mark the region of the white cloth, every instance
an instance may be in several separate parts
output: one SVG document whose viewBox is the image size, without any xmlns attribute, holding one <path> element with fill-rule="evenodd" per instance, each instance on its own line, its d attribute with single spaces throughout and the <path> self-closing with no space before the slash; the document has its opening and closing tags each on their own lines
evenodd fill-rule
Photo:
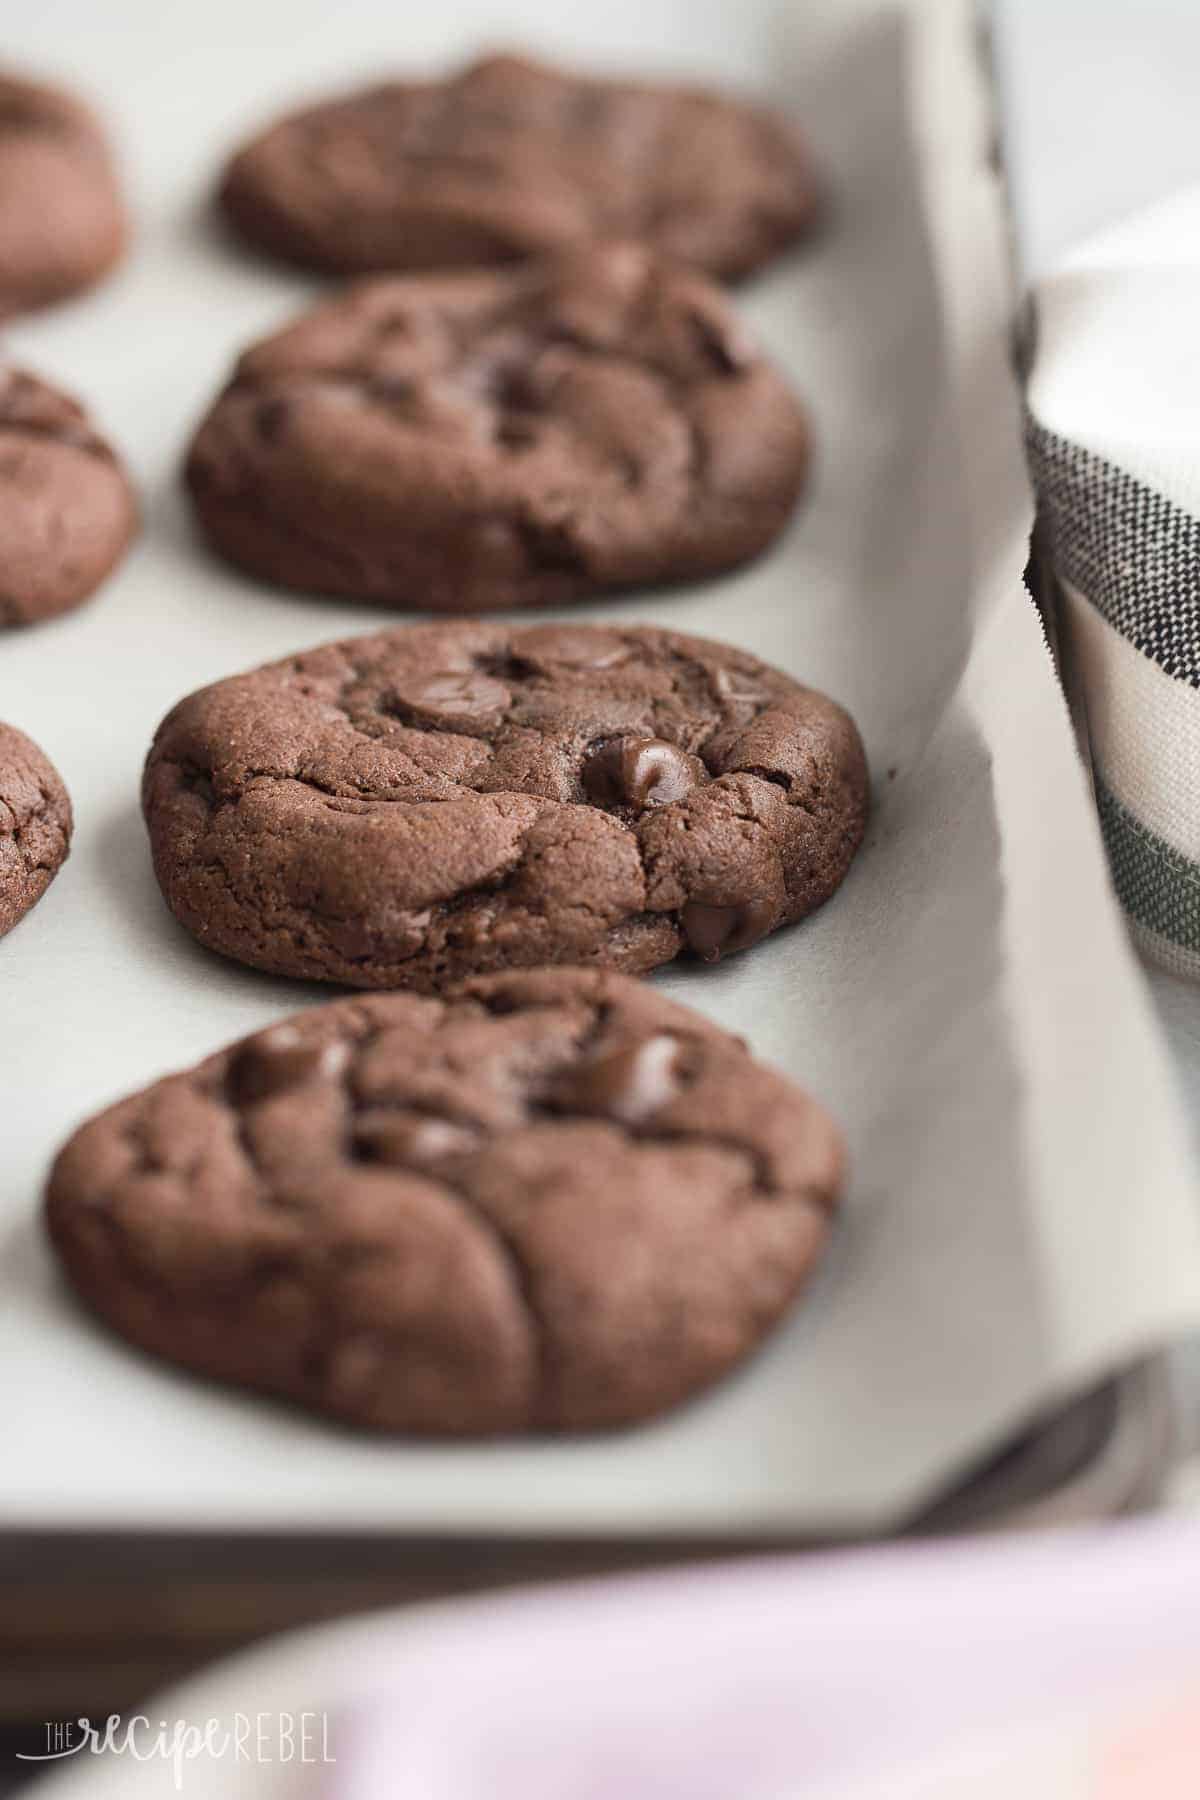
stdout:
<svg viewBox="0 0 1200 1800">
<path fill-rule="evenodd" d="M 1200 186 L 1179 193 L 1085 243 L 1034 290 L 1027 439 L 1045 550 L 1056 579 L 1055 623 L 1064 676 L 1090 751 L 1096 796 L 1114 883 L 1142 948 L 1176 972 L 1200 976 L 1200 330 L 1200 193 Z"/>
</svg>

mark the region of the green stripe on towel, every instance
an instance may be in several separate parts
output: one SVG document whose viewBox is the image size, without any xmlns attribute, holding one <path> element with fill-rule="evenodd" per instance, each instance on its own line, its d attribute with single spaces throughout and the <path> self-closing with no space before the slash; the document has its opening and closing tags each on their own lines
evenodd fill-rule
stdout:
<svg viewBox="0 0 1200 1800">
<path fill-rule="evenodd" d="M 1108 789 L 1096 771 L 1095 784 L 1100 820 L 1114 883 L 1121 904 L 1138 922 L 1187 950 L 1200 951 L 1200 867 L 1151 831 Z"/>
</svg>

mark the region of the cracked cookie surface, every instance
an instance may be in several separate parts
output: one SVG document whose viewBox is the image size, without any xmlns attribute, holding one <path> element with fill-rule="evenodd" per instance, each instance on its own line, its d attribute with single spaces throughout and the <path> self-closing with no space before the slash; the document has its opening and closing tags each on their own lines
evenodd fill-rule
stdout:
<svg viewBox="0 0 1200 1800">
<path fill-rule="evenodd" d="M 404 628 L 327 645 L 216 684 L 181 701 L 161 724 L 147 761 L 142 795 L 157 877 L 173 913 L 204 945 L 263 970 L 361 987 L 438 991 L 470 975 L 539 964 L 592 962 L 640 974 L 687 951 L 712 962 L 818 907 L 841 882 L 863 834 L 869 793 L 863 748 L 852 719 L 830 699 L 730 646 L 653 628 L 547 625 L 522 627 L 463 621 Z"/>
<path fill-rule="evenodd" d="M 708 280 L 627 243 L 592 247 L 517 271 L 362 283 L 245 352 L 192 442 L 184 473 L 199 521 L 215 547 L 232 562 L 275 584 L 423 610 L 459 613 L 572 601 L 608 589 L 699 578 L 753 558 L 783 529 L 803 485 L 810 453 L 806 417 L 780 375 L 750 342 L 728 301 Z"/>
<path fill-rule="evenodd" d="M 125 246 L 126 224 L 115 173 L 102 129 L 90 110 L 72 95 L 4 70 L 0 73 L 0 318 L 66 298 L 91 286 L 115 263 Z"/>
<path fill-rule="evenodd" d="M 0 628 L 32 624 L 68 611 L 88 598 L 117 564 L 136 529 L 136 507 L 130 482 L 112 448 L 96 433 L 85 410 L 74 399 L 24 370 L 0 365 Z"/>
<path fill-rule="evenodd" d="M 504 264 L 602 237 L 630 236 L 724 278 L 745 275 L 782 251 L 808 228 L 817 207 L 810 155 L 792 125 L 766 110 L 703 90 L 581 78 L 517 55 L 485 57 L 449 81 L 382 83 L 308 108 L 277 121 L 235 154 L 224 173 L 219 202 L 242 235 L 267 253 L 309 267 L 338 272 L 407 271 Z"/>
<path fill-rule="evenodd" d="M 47 1194 L 49 1233 L 81 1297 L 132 1343 L 210 1376 L 271 1391 L 356 1424 L 383 1431 L 459 1435 L 597 1429 L 649 1417 L 709 1385 L 750 1352 L 790 1306 L 822 1250 L 843 1179 L 840 1137 L 825 1111 L 786 1078 L 754 1062 L 742 1042 L 642 985 L 607 972 L 559 969 L 483 978 L 444 1000 L 405 995 L 359 997 L 310 1009 L 120 1103 L 77 1131 L 55 1162 Z"/>
<path fill-rule="evenodd" d="M 57 770 L 37 745 L 15 728 L 0 722 L 0 938 L 10 931 L 40 898 L 67 857 L 73 824 L 71 802 Z"/>
</svg>

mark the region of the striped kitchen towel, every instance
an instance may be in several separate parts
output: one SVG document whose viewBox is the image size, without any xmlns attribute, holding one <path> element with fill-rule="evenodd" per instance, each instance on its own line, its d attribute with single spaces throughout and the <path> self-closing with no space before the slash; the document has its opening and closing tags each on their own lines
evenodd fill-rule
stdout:
<svg viewBox="0 0 1200 1800">
<path fill-rule="evenodd" d="M 1141 947 L 1176 972 L 1200 976 L 1200 187 L 1177 195 L 1083 246 L 1034 294 L 1027 352 L 1027 442 L 1039 513 L 1038 545 L 1053 574 L 1054 636 L 1066 687 L 1090 756 L 1099 813 L 1115 885 Z"/>
</svg>

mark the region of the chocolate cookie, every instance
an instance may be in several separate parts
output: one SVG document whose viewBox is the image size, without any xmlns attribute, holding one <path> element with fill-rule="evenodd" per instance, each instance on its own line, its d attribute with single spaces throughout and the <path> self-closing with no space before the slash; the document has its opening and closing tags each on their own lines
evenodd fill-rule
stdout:
<svg viewBox="0 0 1200 1800">
<path fill-rule="evenodd" d="M 69 610 L 90 596 L 120 559 L 136 528 L 136 505 L 127 474 L 108 443 L 95 432 L 84 409 L 75 400 L 28 373 L 0 365 L 0 627 L 29 624 Z"/>
<path fill-rule="evenodd" d="M 439 991 L 471 974 L 542 964 L 590 961 L 642 973 L 688 949 L 708 961 L 742 949 L 821 904 L 841 882 L 862 836 L 867 808 L 867 769 L 855 724 L 833 701 L 729 646 L 649 628 L 527 627 L 464 622 L 409 627 L 330 645 L 210 686 L 178 704 L 159 729 L 145 769 L 144 802 L 157 877 L 174 915 L 207 946 L 264 970 L 361 986 Z"/>
<path fill-rule="evenodd" d="M 101 127 L 88 108 L 71 95 L 9 73 L 0 73 L 0 317 L 21 312 L 70 296 L 93 285 L 118 259 L 125 244 L 125 219 L 114 169 Z"/>
<path fill-rule="evenodd" d="M 278 121 L 235 154 L 224 175 L 219 201 L 243 236 L 269 254 L 316 269 L 340 272 L 417 271 L 510 263 L 603 237 L 633 236 L 721 277 L 744 276 L 801 236 L 815 215 L 816 191 L 808 152 L 791 124 L 756 107 L 696 89 L 581 78 L 517 56 L 492 56 L 444 82 L 388 82 L 315 106 Z"/>
<path fill-rule="evenodd" d="M 589 248 L 531 268 L 471 276 L 395 279 L 361 285 L 245 353 L 193 442 L 185 474 L 201 523 L 222 554 L 269 582 L 402 606 L 458 613 L 568 601 L 603 590 L 704 576 L 754 557 L 782 530 L 801 488 L 810 451 L 804 414 L 776 371 L 750 344 L 725 296 L 705 279 L 629 244 Z"/>
<path fill-rule="evenodd" d="M 73 823 L 71 803 L 62 780 L 45 754 L 24 733 L 0 722 L 0 937 L 9 932 L 42 896 L 68 855 Z"/>
<path fill-rule="evenodd" d="M 753 1061 L 745 1045 L 691 1011 L 612 973 L 564 969 L 486 978 L 441 1001 L 402 995 L 352 1000 L 310 1009 L 116 1105 L 77 1132 L 56 1160 L 48 1188 L 48 1228 L 71 1281 L 89 1306 L 136 1345 L 211 1376 L 259 1388 L 375 1430 L 460 1435 L 595 1429 L 645 1419 L 709 1385 L 752 1350 L 787 1309 L 820 1253 L 842 1182 L 841 1140 L 829 1117 L 793 1083 Z"/>
</svg>

